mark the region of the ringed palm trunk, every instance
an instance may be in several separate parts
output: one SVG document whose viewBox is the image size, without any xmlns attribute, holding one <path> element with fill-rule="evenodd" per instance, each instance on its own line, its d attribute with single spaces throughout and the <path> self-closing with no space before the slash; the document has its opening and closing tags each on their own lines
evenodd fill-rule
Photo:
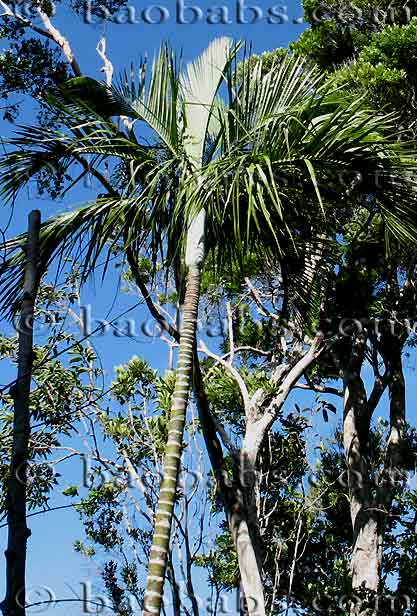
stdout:
<svg viewBox="0 0 417 616">
<path fill-rule="evenodd" d="M 201 266 L 197 264 L 189 267 L 184 301 L 183 320 L 180 332 L 180 343 L 175 388 L 173 396 L 170 420 L 168 427 L 168 439 L 165 454 L 158 506 L 155 522 L 153 541 L 150 554 L 148 570 L 147 586 L 144 599 L 144 616 L 153 616 L 160 613 L 162 605 L 164 582 L 169 552 L 170 536 L 183 444 L 183 438 L 189 394 L 192 382 L 192 371 L 200 290 Z"/>
</svg>

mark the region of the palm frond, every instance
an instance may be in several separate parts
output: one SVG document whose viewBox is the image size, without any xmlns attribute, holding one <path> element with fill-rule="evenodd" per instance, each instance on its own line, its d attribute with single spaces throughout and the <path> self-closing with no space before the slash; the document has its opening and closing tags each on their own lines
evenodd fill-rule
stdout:
<svg viewBox="0 0 417 616">
<path fill-rule="evenodd" d="M 177 59 L 167 46 L 163 46 L 149 73 L 146 63 L 141 64 L 139 77 L 127 72 L 113 89 L 93 80 L 70 80 L 56 101 L 63 113 L 64 130 L 52 132 L 25 126 L 12 143 L 16 150 L 0 160 L 0 183 L 5 197 L 10 197 L 37 172 L 57 160 L 65 168 L 91 153 L 98 163 L 113 157 L 123 164 L 123 193 L 102 199 L 70 214 L 53 219 L 42 227 L 41 255 L 43 270 L 57 257 L 82 249 L 86 275 L 93 270 L 98 255 L 121 241 L 136 247 L 145 241 L 153 254 L 161 250 L 168 263 L 178 255 L 190 223 L 203 208 L 206 212 L 207 249 L 220 264 L 234 260 L 243 263 L 247 255 L 291 260 L 324 229 L 332 239 L 358 204 L 375 210 L 384 221 L 389 234 L 403 242 L 415 242 L 417 235 L 417 190 L 415 146 L 398 139 L 394 117 L 365 109 L 361 100 L 343 101 L 332 82 L 294 57 L 285 57 L 265 75 L 259 62 L 252 71 L 245 67 L 238 77 L 233 62 L 237 50 L 228 39 L 219 39 L 180 76 Z M 18 250 L 22 237 L 5 246 L 12 252 L 2 276 L 0 302 L 3 313 L 18 296 L 25 258 Z M 291 291 L 295 303 L 301 304 L 312 283 L 306 286 L 301 267 L 290 283 L 299 283 L 300 293 Z M 137 123 L 126 129 L 111 118 L 124 116 Z M 146 123 L 140 138 L 134 131 Z M 230 98 L 225 102 L 222 82 Z"/>
<path fill-rule="evenodd" d="M 0 156 L 0 193 L 3 199 L 7 202 L 12 200 L 20 190 L 42 171 L 46 171 L 53 176 L 67 172 L 76 161 L 73 155 L 74 151 L 74 144 L 65 132 L 57 131 L 47 131 L 38 127 L 21 126 L 15 136 L 4 143 L 13 146 L 14 150 Z"/>
<path fill-rule="evenodd" d="M 202 55 L 188 65 L 186 70 L 180 76 L 181 89 L 184 102 L 184 118 L 185 122 L 184 145 L 186 153 L 196 166 L 201 165 L 209 125 L 209 121 L 213 111 L 213 106 L 217 93 L 230 65 L 239 49 L 239 45 L 233 45 L 231 39 L 224 37 L 214 40 L 203 53 Z"/>
<path fill-rule="evenodd" d="M 167 45 L 163 45 L 151 68 L 149 80 L 147 85 L 147 62 L 142 62 L 139 71 L 140 81 L 137 86 L 134 73 L 125 71 L 119 78 L 118 83 L 110 87 L 89 77 L 78 77 L 67 81 L 61 89 L 61 104 L 67 109 L 69 105 L 76 110 L 83 110 L 88 114 L 94 113 L 104 118 L 117 117 L 124 117 L 134 121 L 144 121 L 160 140 L 162 140 L 174 155 L 180 155 L 180 144 L 178 132 L 178 92 L 179 88 L 177 63 L 173 54 Z"/>
<path fill-rule="evenodd" d="M 162 167 L 154 167 L 146 174 L 142 189 L 127 197 L 111 195 L 99 198 L 78 209 L 49 219 L 41 226 L 39 249 L 39 277 L 43 276 L 54 261 L 59 263 L 57 276 L 64 262 L 70 257 L 82 263 L 81 278 L 83 282 L 94 270 L 100 255 L 105 254 L 103 276 L 105 275 L 111 253 L 116 246 L 123 247 L 134 246 L 137 251 L 145 246 L 147 251 L 156 259 L 158 252 L 162 250 L 167 239 L 166 231 L 170 221 L 170 212 L 167 202 L 166 186 L 164 182 L 166 175 L 172 174 L 171 161 Z M 21 235 L 4 243 L 0 249 L 6 256 L 0 268 L 0 314 L 11 318 L 21 304 L 26 255 L 25 251 L 26 235 Z M 171 244 L 180 249 L 180 237 L 183 224 L 178 219 L 171 227 L 171 235 L 177 239 Z M 165 212 L 165 219 L 161 218 L 161 212 Z"/>
<path fill-rule="evenodd" d="M 376 114 L 374 110 L 364 108 L 361 100 L 343 101 L 331 82 L 327 83 L 315 70 L 311 71 L 293 57 L 281 59 L 279 70 L 263 75 L 258 65 L 254 73 L 243 76 L 229 106 L 216 104 L 215 135 L 211 147 L 217 152 L 190 181 L 196 186 L 188 192 L 187 213 L 183 201 L 177 202 L 177 212 L 186 218 L 204 209 L 207 215 L 207 248 L 215 254 L 218 261 L 243 263 L 254 254 L 283 259 L 292 252 L 303 251 L 306 241 L 314 241 L 316 234 L 326 228 L 330 239 L 336 236 L 347 216 L 371 194 L 376 195 L 375 203 L 392 236 L 404 242 L 417 239 L 417 206 L 415 145 L 398 140 L 394 115 Z M 293 279 L 292 303 L 307 306 L 309 285 L 304 284 L 301 274 Z M 296 283 L 300 290 L 297 296 Z"/>
</svg>

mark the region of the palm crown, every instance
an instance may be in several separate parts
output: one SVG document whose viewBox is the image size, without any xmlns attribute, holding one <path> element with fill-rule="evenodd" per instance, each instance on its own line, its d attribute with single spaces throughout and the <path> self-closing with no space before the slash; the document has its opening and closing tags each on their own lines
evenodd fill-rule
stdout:
<svg viewBox="0 0 417 616">
<path fill-rule="evenodd" d="M 176 58 L 167 46 L 163 46 L 147 78 L 146 63 L 141 64 L 138 81 L 125 72 L 112 88 L 85 77 L 70 80 L 59 94 L 49 95 L 49 103 L 61 112 L 62 129 L 55 130 L 23 125 L 10 143 L 16 149 L 4 155 L 0 163 L 2 195 L 8 200 L 40 171 L 65 174 L 76 164 L 98 177 L 106 193 L 80 208 L 46 221 L 41 230 L 41 260 L 44 271 L 57 254 L 67 254 L 82 242 L 84 274 L 91 272 L 99 254 L 124 238 L 124 242 L 137 248 L 147 241 L 154 253 L 163 247 L 169 260 L 178 254 L 193 219 L 204 209 L 207 251 L 222 246 L 215 259 L 241 257 L 248 251 L 273 251 L 281 256 L 296 244 L 298 234 L 309 233 L 313 236 L 324 220 L 334 230 L 351 192 L 365 194 L 365 205 L 378 209 L 389 231 L 407 241 L 416 235 L 414 148 L 395 137 L 394 117 L 363 109 L 360 100 L 344 102 L 332 83 L 296 58 L 286 57 L 264 75 L 261 62 L 252 70 L 237 71 L 236 48 L 228 39 L 218 39 L 183 73 Z M 7 248 L 17 252 L 5 263 L 1 293 L 2 308 L 7 310 L 18 302 L 25 255 L 19 251 L 23 237 L 8 241 Z M 100 170 L 100 163 L 111 160 L 118 162 L 112 182 Z M 361 181 L 355 188 L 345 183 L 360 173 Z"/>
</svg>

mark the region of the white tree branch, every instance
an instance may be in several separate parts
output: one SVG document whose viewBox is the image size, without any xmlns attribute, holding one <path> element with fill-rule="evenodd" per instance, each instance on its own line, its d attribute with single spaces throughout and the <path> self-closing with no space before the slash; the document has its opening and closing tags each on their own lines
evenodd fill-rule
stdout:
<svg viewBox="0 0 417 616">
<path fill-rule="evenodd" d="M 50 19 L 42 10 L 39 6 L 36 9 L 46 29 L 41 28 L 28 19 L 13 10 L 2 0 L 0 0 L 0 6 L 4 12 L 1 16 L 6 16 L 14 18 L 24 26 L 31 29 L 38 34 L 55 42 L 61 49 L 72 69 L 75 76 L 82 76 L 81 70 L 73 52 L 69 42 L 53 24 Z"/>
<path fill-rule="evenodd" d="M 317 358 L 323 350 L 322 341 L 322 336 L 320 333 L 314 340 L 309 349 L 294 366 L 290 369 L 278 391 L 268 406 L 266 411 L 262 418 L 262 423 L 265 423 L 267 430 L 275 419 L 277 413 L 282 406 L 290 392 L 308 368 Z"/>
<path fill-rule="evenodd" d="M 36 9 L 46 29 L 48 37 L 54 40 L 61 49 L 68 62 L 72 68 L 75 76 L 81 76 L 82 74 L 80 67 L 76 59 L 68 39 L 64 37 L 60 31 L 53 25 L 49 17 L 42 10 L 39 6 Z M 39 29 L 31 24 L 27 24 L 41 34 L 45 32 Z"/>
<path fill-rule="evenodd" d="M 209 357 L 213 359 L 225 368 L 232 376 L 235 380 L 238 386 L 241 393 L 244 405 L 245 413 L 247 415 L 250 413 L 251 403 L 249 393 L 245 383 L 243 379 L 239 373 L 230 363 L 226 361 L 221 357 L 210 351 L 203 341 L 201 341 L 198 351 L 205 353 Z"/>
<path fill-rule="evenodd" d="M 262 316 L 266 316 L 274 320 L 279 320 L 279 316 L 271 312 L 264 304 L 257 289 L 253 285 L 248 277 L 245 277 L 245 282 L 255 302 L 258 307 L 259 312 Z"/>
<path fill-rule="evenodd" d="M 103 35 L 100 39 L 97 45 L 96 49 L 99 56 L 103 62 L 103 66 L 101 70 L 105 74 L 106 80 L 107 87 L 111 87 L 113 78 L 114 68 L 112 63 L 108 57 L 106 53 L 106 39 Z"/>
</svg>

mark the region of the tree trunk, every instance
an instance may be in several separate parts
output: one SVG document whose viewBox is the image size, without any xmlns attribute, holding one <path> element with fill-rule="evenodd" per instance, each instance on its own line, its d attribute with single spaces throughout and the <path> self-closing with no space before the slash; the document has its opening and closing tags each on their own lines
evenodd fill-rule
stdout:
<svg viewBox="0 0 417 616">
<path fill-rule="evenodd" d="M 161 484 L 152 545 L 149 562 L 147 584 L 144 602 L 143 616 L 153 616 L 160 613 L 162 605 L 164 581 L 165 577 L 169 550 L 170 536 L 183 443 L 183 438 L 189 393 L 191 386 L 193 360 L 200 289 L 200 281 L 201 275 L 199 266 L 190 266 L 188 273 L 183 312 L 183 321 L 180 333 L 180 343 L 176 381 L 168 430 L 168 438 L 163 468 L 163 478 Z"/>
<path fill-rule="evenodd" d="M 262 439 L 260 435 L 256 421 L 252 422 L 248 420 L 246 426 L 246 431 L 240 456 L 240 473 L 241 507 L 239 513 L 240 520 L 236 529 L 236 521 L 232 520 L 233 530 L 242 579 L 242 583 L 249 616 L 265 616 L 265 606 L 264 591 L 262 579 L 262 559 L 261 538 L 259 528 L 257 497 L 259 489 L 256 464 L 260 446 Z"/>
<path fill-rule="evenodd" d="M 374 593 L 378 593 L 382 560 L 382 539 L 380 530 L 381 526 L 379 516 L 377 512 L 361 511 L 356 518 L 356 523 L 352 557 L 352 586 L 354 594 L 356 589 L 365 589 Z"/>
<path fill-rule="evenodd" d="M 405 478 L 404 471 L 401 469 L 403 454 L 402 450 L 405 425 L 406 421 L 406 399 L 405 380 L 402 365 L 402 346 L 392 344 L 388 359 L 391 377 L 389 384 L 390 406 L 390 432 L 387 444 L 386 468 L 391 476 L 391 486 L 401 477 Z"/>
<path fill-rule="evenodd" d="M 172 610 L 173 616 L 181 616 L 181 609 L 182 607 L 179 587 L 175 577 L 175 570 L 172 563 L 171 559 L 169 557 L 167 567 L 167 579 L 171 587 L 172 599 Z"/>
<path fill-rule="evenodd" d="M 242 603 L 246 602 L 247 609 L 251 616 L 260 616 L 265 614 L 259 544 L 254 537 L 253 527 L 257 527 L 257 518 L 255 506 L 255 521 L 251 520 L 249 512 L 251 499 L 255 493 L 250 486 L 252 478 L 257 476 L 247 472 L 247 467 L 242 469 L 243 455 L 238 463 L 235 459 L 234 479 L 230 480 L 221 445 L 217 436 L 216 425 L 212 418 L 205 393 L 198 357 L 195 352 L 194 365 L 194 384 L 200 421 L 207 450 L 223 504 L 232 538 L 236 549 L 241 577 L 241 591 Z"/>
<path fill-rule="evenodd" d="M 349 366 L 345 372 L 344 444 L 348 470 L 350 503 L 353 533 L 353 539 L 351 565 L 353 595 L 360 599 L 356 602 L 352 601 L 350 610 L 352 615 L 364 614 L 373 615 L 380 613 L 378 602 L 383 554 L 384 533 L 387 517 L 391 511 L 395 485 L 405 480 L 405 472 L 401 469 L 403 436 L 405 424 L 405 384 L 402 366 L 402 350 L 406 337 L 395 337 L 389 332 L 385 332 L 381 339 L 378 349 L 382 356 L 389 376 L 388 385 L 390 397 L 390 430 L 386 445 L 386 458 L 382 474 L 377 484 L 372 485 L 366 455 L 372 413 L 384 388 L 378 389 L 379 393 L 372 401 L 373 393 L 367 401 L 365 388 L 360 375 L 363 356 L 359 353 L 353 368 Z"/>
<path fill-rule="evenodd" d="M 246 605 L 246 613 L 250 616 L 265 616 L 265 611 L 264 592 L 261 574 L 261 564 L 259 561 L 259 544 L 254 536 L 254 521 L 251 517 L 247 501 L 247 491 L 244 489 L 237 500 L 234 509 L 230 512 L 229 523 L 230 530 L 236 548 L 243 592 Z"/>
<path fill-rule="evenodd" d="M 7 490 L 8 532 L 8 542 L 6 552 L 6 595 L 1 607 L 4 616 L 26 616 L 26 563 L 27 541 L 30 534 L 26 521 L 27 479 L 27 469 L 29 450 L 30 428 L 30 418 L 29 401 L 33 361 L 33 326 L 35 302 L 38 284 L 38 256 L 40 221 L 40 212 L 34 209 L 29 216 L 27 251 L 27 263 L 25 271 L 23 299 L 19 323 L 18 370 L 16 385 L 10 390 L 14 400 L 13 439 L 9 481 Z"/>
<path fill-rule="evenodd" d="M 381 521 L 379 530 L 381 550 L 381 561 L 384 535 L 387 518 L 391 511 L 396 488 L 404 486 L 407 479 L 407 471 L 403 467 L 404 432 L 406 420 L 406 397 L 405 380 L 402 365 L 402 349 L 406 338 L 402 341 L 398 337 L 397 340 L 391 340 L 386 353 L 384 353 L 384 360 L 388 363 L 390 374 L 389 388 L 390 404 L 390 430 L 386 445 L 386 456 L 383 475 L 377 491 L 378 506 L 381 512 Z M 404 610 L 407 603 L 407 591 L 399 584 L 396 594 L 398 609 Z M 402 608 L 398 607 L 402 604 Z"/>
<path fill-rule="evenodd" d="M 362 614 L 364 609 L 369 616 L 372 612 L 365 606 L 367 598 L 377 595 L 379 587 L 381 562 L 382 557 L 380 528 L 381 524 L 380 516 L 372 496 L 372 491 L 369 482 L 369 471 L 364 450 L 370 432 L 364 426 L 365 405 L 367 401 L 365 388 L 361 377 L 357 374 L 345 374 L 344 431 L 344 444 L 348 473 L 348 478 L 351 518 L 353 533 L 351 563 L 352 585 L 352 594 L 359 599 L 351 603 L 350 612 L 352 616 Z"/>
</svg>

